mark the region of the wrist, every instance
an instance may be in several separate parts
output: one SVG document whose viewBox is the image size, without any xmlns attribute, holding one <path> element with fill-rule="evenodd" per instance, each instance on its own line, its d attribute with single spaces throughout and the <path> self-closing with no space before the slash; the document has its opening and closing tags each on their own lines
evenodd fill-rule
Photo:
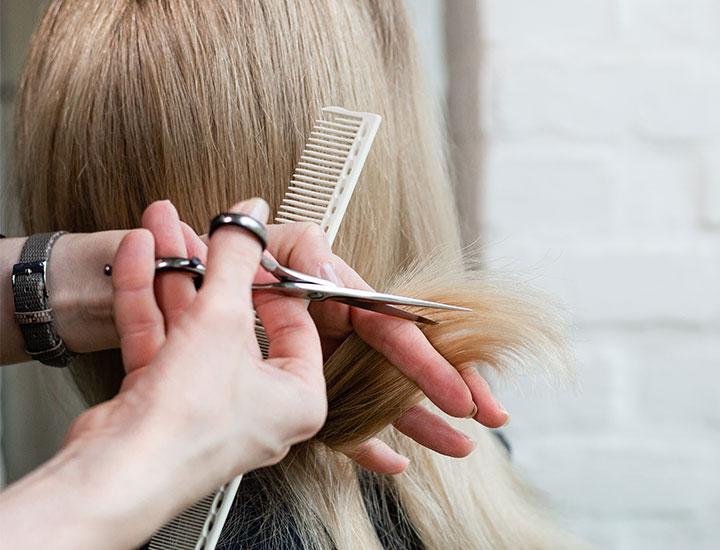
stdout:
<svg viewBox="0 0 720 550">
<path fill-rule="evenodd" d="M 181 420 L 182 414 L 154 399 L 146 400 L 142 393 L 121 391 L 119 395 L 109 401 L 85 411 L 72 425 L 66 437 L 66 444 L 56 458 L 62 464 L 68 479 L 79 479 L 84 488 L 83 501 L 96 503 L 77 520 L 93 526 L 101 526 L 105 535 L 124 529 L 126 537 L 134 537 L 132 543 L 136 545 L 150 537 L 155 531 L 183 510 L 233 477 L 219 468 L 218 457 L 222 452 L 208 452 L 207 437 L 190 428 Z M 130 380 L 131 385 L 143 385 L 142 380 Z M 94 547 L 107 547 L 101 544 Z"/>
<path fill-rule="evenodd" d="M 68 349 L 77 353 L 83 353 L 119 347 L 119 343 L 112 319 L 112 282 L 103 272 L 104 265 L 112 262 L 118 247 L 126 231 L 105 231 L 96 233 L 78 234 L 68 234 L 59 238 L 54 247 L 47 275 L 48 295 L 54 314 L 56 332 L 63 338 Z"/>
<path fill-rule="evenodd" d="M 0 496 L 0 530 L 3 534 L 3 541 L 13 548 L 55 548 L 60 549 L 91 548 L 132 548 L 150 536 L 152 528 L 137 522 L 144 517 L 132 511 L 143 506 L 136 491 L 137 486 L 117 486 L 114 470 L 125 471 L 111 450 L 76 444 L 65 448 L 48 462 L 4 491 Z"/>
<path fill-rule="evenodd" d="M 135 429 L 85 430 L 70 439 L 52 459 L 8 488 L 0 494 L 0 530 L 3 542 L 0 547 L 69 549 L 84 548 L 127 549 L 139 546 L 187 504 L 193 501 L 191 497 L 177 506 L 178 495 L 185 489 L 185 481 L 173 468 L 172 463 L 166 465 L 162 459 L 162 438 L 150 433 L 144 425 L 133 425 Z M 114 409 L 104 411 L 114 415 Z M 91 414 L 86 420 L 94 421 Z"/>
<path fill-rule="evenodd" d="M 15 305 L 11 277 L 13 266 L 19 260 L 26 238 L 9 238 L 0 240 L 0 263 L 2 275 L 0 279 L 0 365 L 10 364 L 30 360 L 24 351 L 25 343 L 19 326 L 14 319 Z"/>
</svg>

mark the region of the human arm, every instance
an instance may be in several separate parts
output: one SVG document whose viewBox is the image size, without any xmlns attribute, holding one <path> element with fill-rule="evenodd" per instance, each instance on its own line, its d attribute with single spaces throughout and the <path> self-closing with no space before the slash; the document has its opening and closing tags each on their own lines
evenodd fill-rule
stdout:
<svg viewBox="0 0 720 550">
<path fill-rule="evenodd" d="M 464 369 L 461 375 L 436 351 L 413 323 L 329 302 L 311 305 L 310 311 L 316 322 L 325 350 L 328 354 L 354 330 L 367 342 L 389 358 L 394 365 L 411 378 L 439 407 L 452 416 L 462 417 L 473 415 L 475 420 L 491 427 L 501 426 L 509 417 L 493 397 L 487 384 L 474 369 Z M 111 319 L 110 280 L 102 275 L 102 266 L 109 261 L 124 232 L 103 232 L 84 235 L 67 235 L 58 239 L 50 265 L 48 285 L 51 291 L 51 304 L 55 304 L 55 294 L 66 285 L 59 300 L 58 331 L 72 351 L 89 351 L 119 346 Z M 280 262 L 292 268 L 326 278 L 337 277 L 341 285 L 359 288 L 368 288 L 361 278 L 339 258 L 333 255 L 324 234 L 313 224 L 267 226 L 271 236 L 270 249 Z M 396 427 L 419 443 L 444 454 L 461 457 L 472 452 L 473 442 L 439 418 L 417 406 L 397 420 Z M 205 262 L 205 246 L 190 228 L 177 220 L 177 214 L 169 203 L 162 201 L 151 205 L 145 215 L 146 226 L 150 225 L 160 249 L 156 251 L 158 256 L 198 256 Z M 370 440 L 347 454 L 363 466 L 381 473 L 399 473 L 407 466 L 407 461 L 378 440 Z M 8 322 L 19 339 L 19 331 L 12 320 L 12 299 L 8 276 L 4 292 L 2 323 Z M 184 281 L 185 275 L 173 274 L 164 277 L 159 291 L 173 294 L 175 281 Z M 75 310 L 75 329 L 66 333 L 63 327 L 74 319 L 68 312 Z M 68 264 L 82 270 L 81 274 L 66 275 Z M 84 341 L 75 343 L 72 338 L 85 334 Z M 13 347 L 23 356 L 21 343 Z M 328 265 L 332 266 L 332 275 L 323 271 Z M 176 228 L 179 223 L 183 229 L 180 238 Z M 12 257 L 19 257 L 19 250 Z"/>
<path fill-rule="evenodd" d="M 126 374 L 120 393 L 113 399 L 86 411 L 74 423 L 59 455 L 0 495 L 0 527 L 6 547 L 100 548 L 128 548 L 140 543 L 177 512 L 239 473 L 278 461 L 292 444 L 312 436 L 321 426 L 327 409 L 319 340 L 312 321 L 299 299 L 286 298 L 257 310 L 266 327 L 271 344 L 269 360 L 263 362 L 254 337 L 250 287 L 259 259 L 259 247 L 253 238 L 229 227 L 214 234 L 207 261 L 208 273 L 201 291 L 196 294 L 189 278 L 174 273 L 160 278 L 153 290 L 155 249 L 149 232 L 133 232 L 124 239 L 113 265 L 114 307 Z M 273 314 L 273 309 L 282 308 L 283 315 Z"/>
<path fill-rule="evenodd" d="M 68 349 L 80 353 L 117 348 L 119 343 L 112 319 L 112 284 L 109 278 L 103 276 L 103 265 L 111 263 L 121 241 L 128 231 L 118 230 L 92 233 L 74 233 L 61 236 L 53 247 L 47 270 L 47 289 L 53 311 L 56 332 L 63 338 Z M 0 273 L 4 274 L 0 279 L 0 366 L 29 360 L 19 327 L 14 320 L 15 307 L 10 274 L 14 264 L 19 261 L 21 250 L 27 238 L 0 238 Z"/>
</svg>

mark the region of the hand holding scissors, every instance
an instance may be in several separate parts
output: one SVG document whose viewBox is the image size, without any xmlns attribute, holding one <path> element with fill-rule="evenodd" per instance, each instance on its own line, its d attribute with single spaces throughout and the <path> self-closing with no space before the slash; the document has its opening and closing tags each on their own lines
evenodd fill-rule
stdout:
<svg viewBox="0 0 720 550">
<path fill-rule="evenodd" d="M 431 324 L 437 324 L 433 320 L 393 306 L 400 305 L 466 311 L 471 311 L 466 308 L 417 299 L 365 290 L 342 287 L 329 280 L 306 274 L 283 266 L 267 255 L 263 255 L 260 264 L 267 272 L 272 274 L 279 282 L 269 283 L 256 283 L 252 285 L 252 290 L 278 293 L 312 301 L 332 300 L 353 307 L 357 307 L 413 321 Z M 252 233 L 260 243 L 264 251 L 267 247 L 267 230 L 261 223 L 249 216 L 241 214 L 224 213 L 215 217 L 211 222 L 210 235 L 222 225 L 234 225 Z M 165 257 L 156 260 L 156 272 L 183 271 L 195 274 L 196 287 L 199 288 L 205 273 L 205 267 L 198 258 Z"/>
</svg>

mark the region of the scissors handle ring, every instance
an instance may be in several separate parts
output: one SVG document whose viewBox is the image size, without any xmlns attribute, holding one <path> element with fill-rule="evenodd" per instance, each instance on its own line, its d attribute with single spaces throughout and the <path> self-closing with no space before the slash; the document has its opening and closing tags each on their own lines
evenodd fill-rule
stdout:
<svg viewBox="0 0 720 550">
<path fill-rule="evenodd" d="M 200 277 L 204 276 L 206 271 L 204 266 L 197 257 L 189 258 L 191 259 L 176 257 L 163 257 L 155 260 L 156 273 L 160 273 L 170 271 L 183 271 L 188 272 Z"/>
<path fill-rule="evenodd" d="M 155 274 L 173 271 L 187 272 L 193 275 L 193 281 L 195 286 L 198 291 L 202 284 L 206 271 L 205 267 L 197 257 L 190 258 L 172 257 L 162 257 L 155 260 Z M 112 275 L 112 267 L 109 263 L 104 266 L 104 273 L 107 277 Z"/>
<path fill-rule="evenodd" d="M 253 217 L 244 214 L 226 213 L 221 213 L 214 217 L 211 222 L 209 232 L 210 238 L 214 232 L 221 227 L 228 225 L 233 225 L 247 231 L 257 239 L 261 246 L 263 251 L 267 248 L 267 231 L 264 225 Z"/>
<path fill-rule="evenodd" d="M 199 290 L 202 285 L 206 271 L 205 267 L 197 257 L 190 258 L 168 257 L 156 258 L 155 267 L 156 274 L 171 271 L 179 271 L 189 273 L 193 275 L 193 280 L 196 290 Z"/>
</svg>

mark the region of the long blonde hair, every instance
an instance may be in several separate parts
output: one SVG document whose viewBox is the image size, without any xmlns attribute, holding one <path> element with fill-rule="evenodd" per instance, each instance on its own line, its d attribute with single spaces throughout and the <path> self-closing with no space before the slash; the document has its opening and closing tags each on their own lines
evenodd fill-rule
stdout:
<svg viewBox="0 0 720 550">
<path fill-rule="evenodd" d="M 93 231 L 139 226 L 142 210 L 153 200 L 168 198 L 177 206 L 181 217 L 202 233 L 210 217 L 238 199 L 259 195 L 276 210 L 317 112 L 324 104 L 380 113 L 384 120 L 336 242 L 336 252 L 377 288 L 470 305 L 474 314 L 442 313 L 442 323 L 424 330 L 431 342 L 456 368 L 569 372 L 566 343 L 553 312 L 529 298 L 526 292 L 463 266 L 457 222 L 443 146 L 425 95 L 406 14 L 400 0 L 284 2 L 279 0 L 141 1 L 57 0 L 51 3 L 34 35 L 21 86 L 16 123 L 16 164 L 27 231 Z M 537 513 L 529 493 L 511 469 L 504 451 L 487 430 L 468 421 L 461 427 L 479 442 L 472 456 L 460 461 L 440 456 L 396 433 L 389 423 L 422 398 L 414 384 L 353 335 L 326 362 L 330 411 L 327 423 L 315 440 L 297 447 L 280 465 L 261 472 L 263 492 L 282 504 L 263 511 L 266 537 L 272 548 L 295 533 L 307 548 L 379 548 L 381 543 L 369 517 L 387 514 L 386 496 L 397 500 L 404 524 L 428 548 L 556 548 L 566 543 L 563 535 Z M 349 460 L 330 448 L 346 448 L 379 433 L 413 461 L 407 473 L 391 478 L 358 474 Z M 123 372 L 116 352 L 104 352 L 73 366 L 73 376 L 91 404 L 116 393 Z M 378 490 L 360 491 L 361 482 Z M 294 518 L 290 527 L 280 513 Z"/>
</svg>

